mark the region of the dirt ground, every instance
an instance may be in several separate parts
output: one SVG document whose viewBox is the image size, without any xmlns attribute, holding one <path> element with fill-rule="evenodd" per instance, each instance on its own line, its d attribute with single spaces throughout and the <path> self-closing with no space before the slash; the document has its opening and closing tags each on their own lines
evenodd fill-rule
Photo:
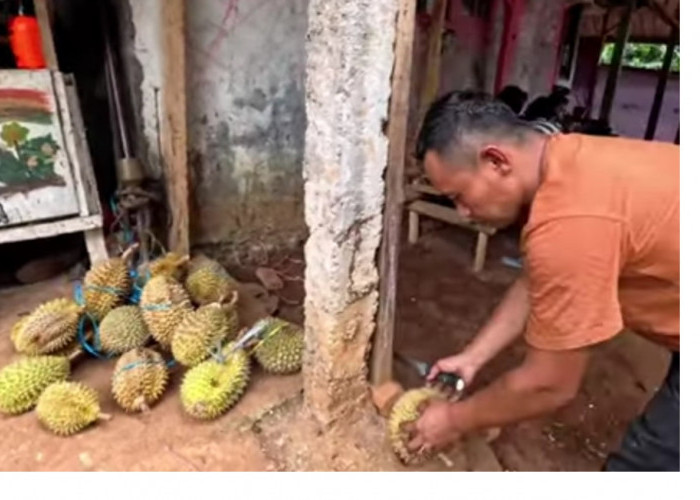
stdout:
<svg viewBox="0 0 700 500">
<path fill-rule="evenodd" d="M 581 393 L 572 405 L 554 415 L 507 428 L 489 447 L 480 437 L 470 438 L 450 452 L 451 468 L 437 460 L 418 468 L 399 465 L 386 443 L 383 422 L 367 404 L 349 427 L 322 429 L 301 406 L 302 388 L 301 376 L 273 377 L 254 370 L 250 388 L 238 405 L 223 417 L 210 423 L 190 419 L 181 409 L 177 392 L 181 373 L 176 368 L 164 399 L 146 415 L 125 415 L 108 394 L 113 363 L 86 358 L 75 363 L 72 378 L 87 382 L 100 391 L 102 410 L 114 417 L 72 437 L 60 438 L 45 432 L 31 412 L 18 417 L 0 416 L 0 432 L 3 436 L 0 470 L 238 471 L 255 470 L 598 470 L 606 453 L 618 443 L 626 423 L 641 409 L 664 375 L 668 361 L 667 353 L 633 334 L 624 334 L 598 349 Z M 516 248 L 509 238 L 497 237 L 490 244 L 486 270 L 477 277 L 470 270 L 473 236 L 464 231 L 426 223 L 419 244 L 402 250 L 400 270 L 396 348 L 403 353 L 430 361 L 457 351 L 477 331 L 517 273 L 499 263 L 502 255 L 514 255 Z M 29 286 L 0 289 L 0 367 L 15 357 L 7 334 L 18 316 L 46 300 L 71 293 L 71 283 L 64 276 Z M 280 264 L 287 280 L 280 302 L 280 315 L 299 323 L 303 318 L 303 264 L 297 256 Z M 524 346 L 519 344 L 503 353 L 482 372 L 475 386 L 487 383 L 522 358 Z M 420 380 L 401 365 L 396 366 L 397 378 L 407 387 L 420 385 Z"/>
<path fill-rule="evenodd" d="M 667 351 L 632 333 L 624 333 L 596 349 L 581 392 L 572 404 L 553 415 L 503 429 L 502 434 L 491 445 L 504 470 L 553 471 L 599 471 L 607 453 L 619 443 L 627 423 L 641 410 L 661 382 L 667 370 L 669 359 Z M 469 232 L 427 222 L 422 225 L 424 232 L 416 246 L 404 248 L 400 257 L 398 312 L 395 345 L 396 350 L 411 356 L 429 361 L 457 352 L 475 335 L 518 272 L 501 264 L 502 256 L 517 257 L 516 239 L 500 236 L 491 239 L 485 270 L 481 276 L 475 276 L 470 269 L 475 237 Z M 486 367 L 475 382 L 475 388 L 485 384 L 517 364 L 524 354 L 524 343 L 518 343 L 501 354 Z M 402 366 L 396 363 L 395 369 L 400 379 L 410 385 L 420 382 Z"/>
</svg>

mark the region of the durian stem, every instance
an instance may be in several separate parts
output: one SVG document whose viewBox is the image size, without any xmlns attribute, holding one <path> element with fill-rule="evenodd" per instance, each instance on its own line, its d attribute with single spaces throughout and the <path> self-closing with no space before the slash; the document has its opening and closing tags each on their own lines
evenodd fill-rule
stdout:
<svg viewBox="0 0 700 500">
<path fill-rule="evenodd" d="M 131 245 L 121 254 L 120 258 L 124 261 L 128 261 L 139 247 L 139 243 L 137 242 Z"/>
<path fill-rule="evenodd" d="M 98 420 L 103 421 L 108 421 L 112 419 L 114 417 L 110 414 L 100 413 L 98 415 Z"/>
<path fill-rule="evenodd" d="M 75 350 L 68 354 L 68 359 L 71 363 L 81 357 L 84 351 L 81 347 L 77 347 Z"/>
<path fill-rule="evenodd" d="M 139 407 L 139 408 L 142 413 L 146 413 L 150 412 L 150 408 L 149 407 L 146 403 L 145 397 L 141 396 L 135 400 L 135 405 Z"/>
<path fill-rule="evenodd" d="M 451 468 L 455 467 L 454 466 L 454 462 L 449 459 L 443 452 L 439 452 L 437 456 L 443 463 L 446 467 Z"/>
</svg>

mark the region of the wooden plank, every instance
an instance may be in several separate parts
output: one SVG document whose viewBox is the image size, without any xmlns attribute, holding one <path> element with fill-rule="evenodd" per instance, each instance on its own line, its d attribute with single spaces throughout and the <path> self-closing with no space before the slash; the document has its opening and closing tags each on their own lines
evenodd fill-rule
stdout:
<svg viewBox="0 0 700 500">
<path fill-rule="evenodd" d="M 479 232 L 476 247 L 475 255 L 473 265 L 473 272 L 478 273 L 482 271 L 484 267 L 486 256 L 488 240 L 489 236 L 483 232 Z"/>
<path fill-rule="evenodd" d="M 429 28 L 428 41 L 425 64 L 425 76 L 421 91 L 418 117 L 421 122 L 430 105 L 436 99 L 439 88 L 441 68 L 441 63 L 442 41 L 448 0 L 436 0 L 431 15 L 431 23 Z"/>
<path fill-rule="evenodd" d="M 442 193 L 429 184 L 421 183 L 411 183 L 411 188 L 420 193 L 426 194 L 434 196 L 443 196 Z"/>
<path fill-rule="evenodd" d="M 674 55 L 675 47 L 678 42 L 679 31 L 673 28 L 670 37 L 666 45 L 666 51 L 660 71 L 656 89 L 649 116 L 645 133 L 645 140 L 652 140 L 654 139 L 663 102 L 666 88 Z"/>
<path fill-rule="evenodd" d="M 90 261 L 90 265 L 93 266 L 108 259 L 109 257 L 105 242 L 104 235 L 102 227 L 84 231 L 84 240 Z"/>
<path fill-rule="evenodd" d="M 409 109 L 412 58 L 415 23 L 416 0 L 400 0 L 396 25 L 395 57 L 392 78 L 392 89 L 387 132 L 389 140 L 388 163 L 385 181 L 386 185 L 386 193 L 383 217 L 383 236 L 380 251 L 380 269 L 379 300 L 376 332 L 374 338 L 370 371 L 372 383 L 376 385 L 389 381 L 392 376 L 393 344 L 395 317 L 398 258 L 404 197 L 403 189 L 405 181 L 404 176 L 406 138 Z"/>
<path fill-rule="evenodd" d="M 409 211 L 409 219 L 408 240 L 411 245 L 417 243 L 419 237 L 420 225 L 420 217 L 418 213 L 414 211 Z"/>
<path fill-rule="evenodd" d="M 19 241 L 30 240 L 45 238 L 63 234 L 79 232 L 102 228 L 102 219 L 101 215 L 92 215 L 87 217 L 79 217 L 61 220 L 7 228 L 0 231 L 0 244 Z"/>
<path fill-rule="evenodd" d="M 486 225 L 478 223 L 470 219 L 460 216 L 456 209 L 429 202 L 422 200 L 412 202 L 408 207 L 408 210 L 417 212 L 417 213 L 455 225 L 484 233 L 490 236 L 496 233 L 496 229 Z"/>
<path fill-rule="evenodd" d="M 49 69 L 55 70 L 59 69 L 57 57 L 54 44 L 49 13 L 49 9 L 47 5 L 47 0 L 34 0 L 35 13 L 41 34 L 42 50 L 46 64 Z"/>
<path fill-rule="evenodd" d="M 171 222 L 168 233 L 168 246 L 170 250 L 185 254 L 189 253 L 189 196 L 187 159 L 186 148 L 187 144 L 185 88 L 185 0 L 161 0 L 161 10 L 163 22 L 162 43 L 164 58 L 164 68 L 162 96 L 163 102 L 163 124 L 161 136 L 167 196 Z"/>
</svg>

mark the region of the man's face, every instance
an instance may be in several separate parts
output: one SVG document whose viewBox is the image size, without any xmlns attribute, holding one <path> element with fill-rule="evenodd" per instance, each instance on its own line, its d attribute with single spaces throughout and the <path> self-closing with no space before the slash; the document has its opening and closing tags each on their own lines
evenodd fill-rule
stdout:
<svg viewBox="0 0 700 500">
<path fill-rule="evenodd" d="M 517 219 L 523 202 L 523 192 L 516 176 L 504 156 L 485 154 L 480 154 L 477 165 L 460 165 L 452 163 L 431 150 L 426 153 L 424 163 L 426 172 L 433 186 L 442 193 L 452 199 L 459 213 L 465 217 L 500 228 L 508 226 Z"/>
</svg>

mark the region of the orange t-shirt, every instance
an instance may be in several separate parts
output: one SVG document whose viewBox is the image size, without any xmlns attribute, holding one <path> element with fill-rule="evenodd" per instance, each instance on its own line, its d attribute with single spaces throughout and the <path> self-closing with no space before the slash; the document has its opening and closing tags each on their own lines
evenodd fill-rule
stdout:
<svg viewBox="0 0 700 500">
<path fill-rule="evenodd" d="M 549 350 L 573 349 L 601 342 L 613 337 L 626 327 L 674 350 L 679 351 L 679 303 L 680 299 L 679 256 L 680 148 L 674 144 L 627 139 L 568 134 L 549 138 L 543 157 L 543 181 L 535 196 L 523 237 L 531 307 L 526 333 L 527 342 L 537 348 Z"/>
</svg>

